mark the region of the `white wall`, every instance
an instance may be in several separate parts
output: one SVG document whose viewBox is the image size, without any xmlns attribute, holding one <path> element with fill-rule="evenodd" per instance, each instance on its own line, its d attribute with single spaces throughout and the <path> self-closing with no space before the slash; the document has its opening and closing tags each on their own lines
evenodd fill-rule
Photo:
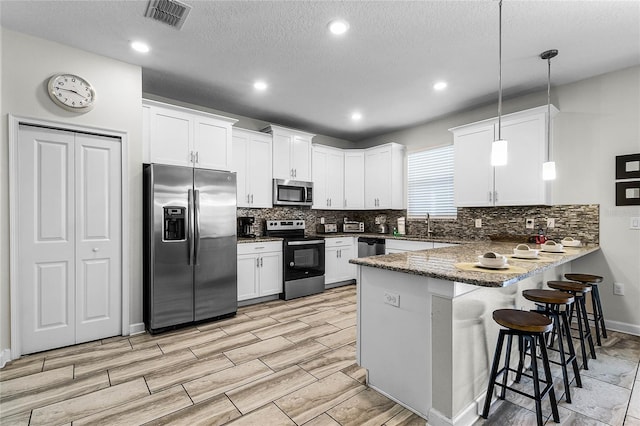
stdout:
<svg viewBox="0 0 640 426">
<path fill-rule="evenodd" d="M 9 250 L 8 153 L 8 139 L 7 118 L 8 114 L 114 130 L 127 133 L 129 145 L 129 211 L 124 213 L 125 219 L 130 221 L 130 270 L 128 271 L 131 289 L 131 323 L 142 323 L 142 263 L 141 234 L 134 231 L 141 229 L 141 212 L 142 184 L 141 165 L 142 151 L 141 68 L 63 45 L 0 28 L 1 40 L 1 66 L 2 90 L 1 94 L 0 185 L 0 349 L 10 348 Z M 97 103 L 92 111 L 82 114 L 68 112 L 56 106 L 48 97 L 46 90 L 48 78 L 56 72 L 70 72 L 82 76 L 92 83 L 97 92 Z"/>
<path fill-rule="evenodd" d="M 637 305 L 640 300 L 640 231 L 629 230 L 630 217 L 640 216 L 640 207 L 615 207 L 615 156 L 640 152 L 640 67 L 633 67 L 567 85 L 552 87 L 552 103 L 561 110 L 554 123 L 552 152 L 557 165 L 558 177 L 553 186 L 553 204 L 600 204 L 600 252 L 574 264 L 580 271 L 604 276 L 605 280 L 600 286 L 605 316 L 616 328 L 640 334 L 640 310 Z M 429 123 L 362 141 L 359 146 L 370 146 L 390 142 L 406 144 L 409 152 L 432 146 L 451 144 L 453 140 L 449 128 L 497 116 L 495 104 L 451 115 Z M 503 108 L 505 114 L 546 104 L 546 91 L 504 101 Z M 626 295 L 622 296 L 613 295 L 612 282 L 624 283 Z"/>
</svg>

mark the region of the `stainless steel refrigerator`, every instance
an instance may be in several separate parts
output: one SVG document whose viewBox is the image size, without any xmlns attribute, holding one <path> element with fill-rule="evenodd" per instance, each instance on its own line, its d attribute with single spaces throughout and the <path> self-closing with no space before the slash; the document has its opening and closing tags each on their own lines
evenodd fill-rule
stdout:
<svg viewBox="0 0 640 426">
<path fill-rule="evenodd" d="M 185 324 L 235 315 L 237 309 L 236 173 L 154 164 L 145 164 L 143 169 L 144 197 L 143 213 L 144 217 L 144 319 L 146 328 L 153 334 Z"/>
</svg>

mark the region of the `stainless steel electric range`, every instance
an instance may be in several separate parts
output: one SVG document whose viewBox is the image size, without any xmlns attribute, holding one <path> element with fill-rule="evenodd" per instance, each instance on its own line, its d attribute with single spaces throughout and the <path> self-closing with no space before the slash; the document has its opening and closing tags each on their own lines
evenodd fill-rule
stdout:
<svg viewBox="0 0 640 426">
<path fill-rule="evenodd" d="M 284 239 L 284 259 L 283 270 L 284 284 L 282 297 L 286 300 L 318 293 L 324 291 L 325 285 L 324 279 L 325 269 L 325 241 L 321 238 L 310 238 L 305 236 L 305 221 L 298 219 L 290 219 L 286 220 L 266 220 L 265 235 L 272 237 L 279 237 Z"/>
</svg>

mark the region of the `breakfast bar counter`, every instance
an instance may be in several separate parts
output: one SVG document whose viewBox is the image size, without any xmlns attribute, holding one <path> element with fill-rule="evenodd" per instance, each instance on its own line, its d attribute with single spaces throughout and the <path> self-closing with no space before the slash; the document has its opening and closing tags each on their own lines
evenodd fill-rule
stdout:
<svg viewBox="0 0 640 426">
<path fill-rule="evenodd" d="M 484 400 L 490 364 L 500 327 L 491 319 L 493 311 L 500 308 L 533 309 L 534 305 L 521 295 L 525 289 L 546 288 L 545 283 L 550 280 L 562 280 L 565 273 L 571 272 L 572 261 L 597 251 L 599 246 L 565 247 L 562 253 L 541 253 L 537 259 L 517 259 L 510 256 L 517 243 L 473 242 L 450 247 L 353 259 L 349 262 L 358 265 L 357 355 L 358 363 L 367 370 L 368 385 L 427 419 L 430 425 L 472 425 L 477 419 Z M 507 268 L 493 270 L 477 267 L 478 257 L 487 252 L 496 252 L 507 256 Z"/>
</svg>

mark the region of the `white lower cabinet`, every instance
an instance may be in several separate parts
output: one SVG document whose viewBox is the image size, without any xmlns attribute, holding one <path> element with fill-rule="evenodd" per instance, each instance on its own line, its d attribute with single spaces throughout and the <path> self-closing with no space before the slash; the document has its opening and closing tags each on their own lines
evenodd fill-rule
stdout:
<svg viewBox="0 0 640 426">
<path fill-rule="evenodd" d="M 283 263 L 282 242 L 276 241 L 277 242 L 251 243 L 246 243 L 238 244 L 237 255 L 237 279 L 238 301 L 240 301 L 277 294 L 283 292 Z"/>
<path fill-rule="evenodd" d="M 325 238 L 325 284 L 330 284 L 355 279 L 357 270 L 356 265 L 349 263 L 350 259 L 357 257 L 355 246 L 355 237 L 337 237 L 335 238 Z"/>
</svg>

